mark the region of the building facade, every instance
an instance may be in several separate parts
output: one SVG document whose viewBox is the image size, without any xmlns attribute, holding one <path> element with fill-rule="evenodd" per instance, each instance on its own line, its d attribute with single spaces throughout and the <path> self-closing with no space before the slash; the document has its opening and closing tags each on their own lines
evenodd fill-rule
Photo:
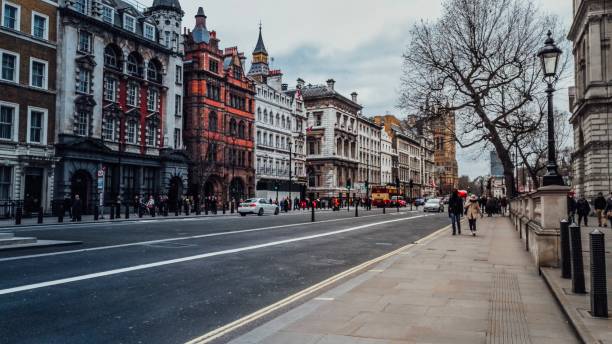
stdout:
<svg viewBox="0 0 612 344">
<path fill-rule="evenodd" d="M 172 205 L 181 196 L 187 181 L 187 157 L 182 149 L 181 135 L 182 125 L 182 60 L 183 52 L 180 34 L 183 13 L 177 0 L 155 0 L 150 8 L 139 7 L 138 3 L 129 4 L 122 1 L 104 1 L 76 0 L 60 4 L 59 11 L 61 20 L 58 38 L 58 61 L 57 138 L 56 153 L 60 160 L 56 172 L 56 199 L 80 196 L 87 212 L 95 205 L 121 200 L 128 203 L 141 196 L 168 194 Z"/>
<path fill-rule="evenodd" d="M 281 70 L 269 70 L 268 54 L 264 44 L 260 27 L 258 40 L 253 53 L 253 61 L 248 76 L 255 81 L 257 94 L 255 95 L 256 109 L 255 127 L 256 133 L 255 149 L 256 187 L 256 196 L 268 199 L 279 200 L 286 198 L 304 197 L 306 182 L 306 161 L 304 152 L 305 130 L 304 124 L 306 120 L 300 93 L 294 90 L 289 91 L 287 85 L 283 83 Z"/>
<path fill-rule="evenodd" d="M 56 1 L 22 0 L 1 1 L 0 16 L 0 59 L 1 63 L 0 88 L 0 203 L 23 201 L 23 209 L 25 213 L 39 212 L 40 208 L 45 212 L 50 210 L 54 187 L 56 161 L 54 154 L 56 115 L 55 105 L 57 92 L 56 83 L 57 28 L 57 5 Z"/>
<path fill-rule="evenodd" d="M 448 113 L 440 114 L 431 120 L 429 126 L 433 135 L 434 149 L 434 157 L 436 176 L 435 175 L 439 195 L 449 195 L 452 191 L 458 187 L 458 164 L 456 158 L 455 122 L 455 114 L 449 111 Z"/>
<path fill-rule="evenodd" d="M 612 40 L 612 2 L 604 0 L 573 0 L 573 23 L 567 37 L 573 44 L 575 75 L 575 86 L 569 89 L 571 115 L 570 122 L 573 126 L 574 146 L 572 157 L 573 178 L 572 179 L 573 187 L 578 195 L 593 199 L 599 191 L 608 194 L 612 189 L 612 50 L 610 41 Z"/>
<path fill-rule="evenodd" d="M 397 159 L 397 152 L 393 147 L 393 143 L 391 138 L 385 129 L 381 129 L 380 151 L 381 173 L 381 185 L 390 185 L 394 183 L 394 181 L 392 173 L 393 161 Z"/>
<path fill-rule="evenodd" d="M 372 120 L 363 116 L 358 116 L 358 138 L 359 156 L 358 177 L 356 186 L 356 190 L 360 196 L 364 197 L 369 196 L 371 187 L 381 185 L 381 137 L 382 127 L 373 122 Z M 352 93 L 352 101 L 357 103 L 357 93 Z"/>
<path fill-rule="evenodd" d="M 347 197 L 347 186 L 350 184 L 354 193 L 353 184 L 358 175 L 358 120 L 362 107 L 354 101 L 343 96 L 335 90 L 335 83 L 334 79 L 329 79 L 326 85 L 311 85 L 304 87 L 303 82 L 298 83 L 298 87 L 302 90 L 307 116 L 307 140 L 306 144 L 307 156 L 308 197 L 326 199 L 333 197 Z"/>
<path fill-rule="evenodd" d="M 184 70 L 185 92 L 184 108 L 185 124 L 184 141 L 193 163 L 190 173 L 190 192 L 199 197 L 214 197 L 219 201 L 239 200 L 255 196 L 254 141 L 254 118 L 256 89 L 253 81 L 247 77 L 244 71 L 245 57 L 236 47 L 220 49 L 216 32 L 207 30 L 204 10 L 200 7 L 197 14 L 195 27 L 185 35 L 185 53 Z"/>
</svg>

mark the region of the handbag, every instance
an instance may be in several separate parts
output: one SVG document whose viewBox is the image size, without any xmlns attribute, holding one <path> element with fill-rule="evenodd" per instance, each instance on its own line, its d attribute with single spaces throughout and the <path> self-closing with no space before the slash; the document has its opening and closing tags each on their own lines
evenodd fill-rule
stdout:
<svg viewBox="0 0 612 344">
<path fill-rule="evenodd" d="M 609 219 L 612 219 L 612 210 L 609 210 L 606 215 L 607 215 L 608 220 Z"/>
</svg>

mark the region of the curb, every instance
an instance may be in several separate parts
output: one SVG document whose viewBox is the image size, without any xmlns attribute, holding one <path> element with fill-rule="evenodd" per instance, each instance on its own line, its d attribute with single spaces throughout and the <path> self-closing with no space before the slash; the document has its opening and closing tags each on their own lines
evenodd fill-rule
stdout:
<svg viewBox="0 0 612 344">
<path fill-rule="evenodd" d="M 569 320 L 569 322 L 583 344 L 600 344 L 601 342 L 593 337 L 581 320 L 581 317 L 577 310 L 569 306 L 569 301 L 560 287 L 554 283 L 552 273 L 559 269 L 549 268 L 540 268 L 540 273 L 548 287 L 566 316 Z"/>
</svg>

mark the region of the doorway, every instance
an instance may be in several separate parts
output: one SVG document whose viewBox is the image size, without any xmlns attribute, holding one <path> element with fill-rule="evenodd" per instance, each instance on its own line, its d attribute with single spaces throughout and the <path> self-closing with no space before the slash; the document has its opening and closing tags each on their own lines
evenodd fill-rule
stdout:
<svg viewBox="0 0 612 344">
<path fill-rule="evenodd" d="M 83 214 L 88 214 L 90 209 L 92 181 L 91 175 L 85 170 L 79 170 L 73 173 L 71 180 L 71 196 L 74 200 L 74 196 L 78 194 L 82 200 L 82 204 Z"/>
<path fill-rule="evenodd" d="M 43 177 L 42 169 L 29 169 L 26 173 L 25 177 L 24 198 L 24 212 L 27 214 L 38 213 L 42 204 L 42 199 Z"/>
</svg>

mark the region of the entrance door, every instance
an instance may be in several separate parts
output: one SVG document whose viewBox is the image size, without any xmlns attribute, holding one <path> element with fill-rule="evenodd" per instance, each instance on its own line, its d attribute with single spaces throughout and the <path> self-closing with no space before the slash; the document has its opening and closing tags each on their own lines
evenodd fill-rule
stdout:
<svg viewBox="0 0 612 344">
<path fill-rule="evenodd" d="M 74 200 L 74 196 L 78 194 L 82 201 L 83 213 L 88 215 L 91 198 L 92 179 L 89 173 L 83 170 L 79 170 L 74 173 L 71 180 L 71 195 Z"/>
<path fill-rule="evenodd" d="M 170 181 L 170 185 L 168 195 L 169 211 L 173 213 L 176 209 L 176 205 L 183 193 L 182 188 L 183 184 L 181 179 L 178 177 L 173 177 Z"/>
<path fill-rule="evenodd" d="M 42 189 L 43 183 L 42 170 L 41 173 L 31 174 L 26 174 L 25 178 L 24 201 L 24 213 L 31 213 L 38 212 L 42 203 Z"/>
</svg>

